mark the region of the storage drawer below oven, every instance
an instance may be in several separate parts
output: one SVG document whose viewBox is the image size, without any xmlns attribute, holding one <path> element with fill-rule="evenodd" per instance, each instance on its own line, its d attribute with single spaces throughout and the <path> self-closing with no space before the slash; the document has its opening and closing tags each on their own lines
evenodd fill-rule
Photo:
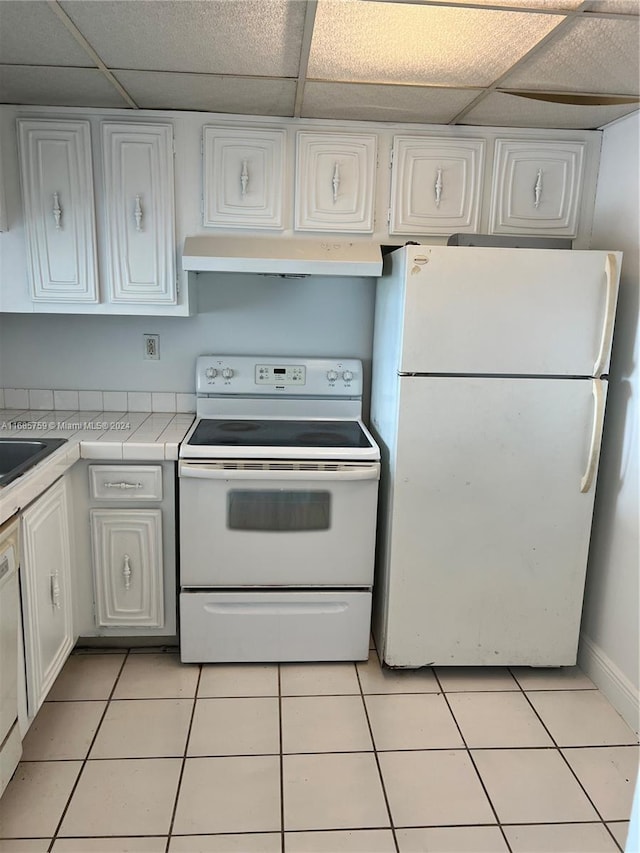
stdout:
<svg viewBox="0 0 640 853">
<path fill-rule="evenodd" d="M 368 657 L 371 605 L 371 593 L 366 591 L 350 592 L 328 591 L 300 592 L 279 591 L 249 592 L 183 592 L 180 596 L 180 647 L 182 662 L 244 662 L 364 660 Z"/>
</svg>

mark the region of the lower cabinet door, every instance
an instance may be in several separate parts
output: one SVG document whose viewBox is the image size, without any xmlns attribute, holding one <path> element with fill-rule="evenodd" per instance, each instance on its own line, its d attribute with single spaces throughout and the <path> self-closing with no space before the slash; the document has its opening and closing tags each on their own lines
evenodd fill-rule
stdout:
<svg viewBox="0 0 640 853">
<path fill-rule="evenodd" d="M 30 717 L 35 715 L 66 660 L 74 644 L 70 582 L 71 554 L 66 483 L 62 479 L 22 514 L 22 552 L 21 571 L 28 711 Z"/>
<path fill-rule="evenodd" d="M 162 518 L 160 509 L 102 509 L 90 511 L 91 523 L 96 618 L 98 626 L 164 627 L 162 545 Z"/>
</svg>

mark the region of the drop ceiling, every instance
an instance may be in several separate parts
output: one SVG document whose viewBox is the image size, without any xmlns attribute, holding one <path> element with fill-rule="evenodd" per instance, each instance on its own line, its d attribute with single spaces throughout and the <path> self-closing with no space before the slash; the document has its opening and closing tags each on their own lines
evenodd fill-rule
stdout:
<svg viewBox="0 0 640 853">
<path fill-rule="evenodd" d="M 325 119 L 595 129 L 639 108 L 640 0 L 415 0 L 172 0 L 0 0 L 0 103 L 13 104 L 196 111 Z"/>
</svg>

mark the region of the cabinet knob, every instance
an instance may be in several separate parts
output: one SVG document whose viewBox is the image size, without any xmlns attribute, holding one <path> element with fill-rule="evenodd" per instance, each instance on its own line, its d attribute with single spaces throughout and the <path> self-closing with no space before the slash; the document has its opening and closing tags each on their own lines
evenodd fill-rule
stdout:
<svg viewBox="0 0 640 853">
<path fill-rule="evenodd" d="M 52 606 L 57 609 L 61 609 L 60 596 L 59 574 L 57 568 L 56 571 L 50 575 L 50 593 Z"/>
<path fill-rule="evenodd" d="M 248 161 L 245 159 L 243 159 L 240 177 L 241 189 L 241 196 L 245 197 L 247 192 L 249 180 L 248 165 Z"/>
<path fill-rule="evenodd" d="M 541 195 L 543 186 L 542 183 L 543 172 L 542 169 L 538 169 L 536 175 L 536 181 L 534 187 L 534 206 L 537 210 L 541 202 Z"/>
<path fill-rule="evenodd" d="M 56 230 L 61 230 L 61 224 L 62 210 L 60 206 L 59 197 L 59 193 L 54 191 L 53 196 L 53 207 L 52 211 L 54 219 L 55 225 Z"/>
<path fill-rule="evenodd" d="M 334 204 L 336 203 L 338 196 L 340 184 L 340 167 L 339 162 L 335 161 L 334 170 L 332 179 L 333 199 Z"/>
<path fill-rule="evenodd" d="M 124 554 L 123 559 L 123 565 L 122 574 L 123 574 L 125 590 L 129 590 L 131 585 L 131 581 L 132 571 L 130 563 L 130 557 L 128 554 Z"/>
<path fill-rule="evenodd" d="M 136 195 L 135 199 L 134 218 L 135 216 L 136 230 L 138 232 L 142 231 L 142 227 L 143 211 L 141 204 L 141 199 L 140 195 Z"/>
</svg>

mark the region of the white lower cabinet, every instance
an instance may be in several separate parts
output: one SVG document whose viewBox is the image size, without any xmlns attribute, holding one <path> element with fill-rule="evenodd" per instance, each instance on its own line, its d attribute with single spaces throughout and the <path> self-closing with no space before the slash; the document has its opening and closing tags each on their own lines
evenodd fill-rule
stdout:
<svg viewBox="0 0 640 853">
<path fill-rule="evenodd" d="M 72 649 L 75 641 L 72 616 L 71 577 L 71 547 L 66 479 L 61 479 L 22 514 L 22 551 L 21 580 L 28 714 L 33 717 L 41 705 Z"/>
<path fill-rule="evenodd" d="M 117 626 L 129 626 L 162 627 L 164 623 L 162 543 L 162 514 L 160 509 L 126 509 L 96 509 L 90 511 L 97 624 L 102 627 Z"/>
<path fill-rule="evenodd" d="M 76 564 L 74 580 L 75 617 L 78 635 L 85 641 L 95 637 L 112 638 L 175 637 L 177 620 L 176 605 L 176 564 L 175 463 L 106 462 L 98 464 L 88 460 L 80 460 L 73 468 Z"/>
</svg>

